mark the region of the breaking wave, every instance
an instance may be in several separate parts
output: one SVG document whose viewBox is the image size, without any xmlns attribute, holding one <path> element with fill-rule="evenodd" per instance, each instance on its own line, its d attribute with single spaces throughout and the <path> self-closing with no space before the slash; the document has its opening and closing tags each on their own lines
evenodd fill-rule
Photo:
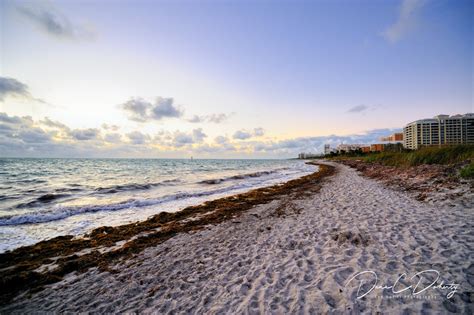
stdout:
<svg viewBox="0 0 474 315">
<path fill-rule="evenodd" d="M 273 170 L 271 171 L 263 171 L 245 174 L 226 177 L 215 179 L 209 179 L 203 180 L 198 183 L 203 184 L 207 184 L 212 185 L 221 183 L 227 181 L 236 180 L 240 180 L 244 179 L 251 178 L 259 177 L 276 173 L 279 171 L 277 170 Z"/>
<path fill-rule="evenodd" d="M 115 211 L 133 208 L 137 208 L 151 206 L 186 198 L 200 197 L 223 193 L 232 190 L 245 187 L 248 185 L 238 185 L 230 187 L 207 191 L 190 193 L 178 193 L 154 199 L 139 199 L 141 200 L 132 199 L 122 202 L 103 205 L 70 206 L 62 206 L 49 210 L 32 212 L 25 214 L 6 216 L 0 217 L 0 226 L 17 225 L 49 222 L 64 219 L 68 217 L 86 213 L 90 213 L 102 211 Z"/>
</svg>

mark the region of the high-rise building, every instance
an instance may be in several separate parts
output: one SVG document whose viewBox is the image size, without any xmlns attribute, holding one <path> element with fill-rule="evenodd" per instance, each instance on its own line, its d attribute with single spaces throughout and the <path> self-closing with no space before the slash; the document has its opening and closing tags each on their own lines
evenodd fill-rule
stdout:
<svg viewBox="0 0 474 315">
<path fill-rule="evenodd" d="M 325 144 L 324 147 L 324 154 L 327 155 L 331 153 L 331 151 L 330 144 Z"/>
<path fill-rule="evenodd" d="M 415 121 L 406 125 L 403 130 L 403 147 L 409 149 L 417 149 L 423 146 L 436 146 L 460 144 L 474 144 L 474 113 L 469 113 L 464 115 L 456 115 L 452 116 L 446 115 L 438 115 L 431 119 L 424 119 Z"/>
</svg>

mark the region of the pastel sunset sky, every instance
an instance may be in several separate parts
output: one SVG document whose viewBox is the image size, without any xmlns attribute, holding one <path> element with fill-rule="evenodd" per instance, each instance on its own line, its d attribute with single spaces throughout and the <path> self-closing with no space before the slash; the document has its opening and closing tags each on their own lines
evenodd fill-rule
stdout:
<svg viewBox="0 0 474 315">
<path fill-rule="evenodd" d="M 382 135 L 387 135 L 414 120 L 441 114 L 461 114 L 473 111 L 473 38 L 474 2 L 460 0 L 308 1 L 17 1 L 1 0 L 0 8 L 0 156 L 67 157 L 129 157 L 186 158 L 192 155 L 197 158 L 293 158 L 298 152 L 321 152 L 324 143 L 374 143 Z"/>
</svg>

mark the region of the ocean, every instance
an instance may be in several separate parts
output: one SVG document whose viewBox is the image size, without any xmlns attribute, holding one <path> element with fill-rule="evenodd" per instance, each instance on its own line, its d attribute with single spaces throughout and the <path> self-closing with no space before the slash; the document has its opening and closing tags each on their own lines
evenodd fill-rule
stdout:
<svg viewBox="0 0 474 315">
<path fill-rule="evenodd" d="M 0 158 L 0 252 L 35 243 L 39 241 L 62 235 L 81 235 L 101 226 L 113 226 L 143 220 L 162 211 L 172 212 L 210 200 L 280 183 L 312 173 L 316 170 L 316 166 L 308 165 L 300 160 L 214 160 L 154 159 L 80 159 Z"/>
</svg>

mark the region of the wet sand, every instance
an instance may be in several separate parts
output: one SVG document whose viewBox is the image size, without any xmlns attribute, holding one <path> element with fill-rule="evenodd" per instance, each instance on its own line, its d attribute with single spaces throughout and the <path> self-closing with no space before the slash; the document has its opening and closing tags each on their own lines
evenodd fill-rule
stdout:
<svg viewBox="0 0 474 315">
<path fill-rule="evenodd" d="M 348 312 L 417 313 L 421 311 L 439 313 L 453 312 L 472 313 L 474 309 L 474 210 L 463 203 L 451 205 L 426 203 L 415 199 L 406 192 L 395 191 L 372 179 L 362 177 L 354 169 L 334 163 L 337 172 L 323 181 L 313 181 L 314 190 L 308 185 L 289 190 L 262 203 L 256 203 L 224 220 L 178 233 L 124 257 L 121 261 L 110 261 L 105 269 L 95 265 L 86 271 L 69 273 L 61 281 L 47 285 L 38 292 L 18 295 L 0 308 L 0 312 L 118 312 L 169 313 L 173 312 L 206 313 L 305 313 Z M 437 279 L 435 271 L 439 274 L 438 287 L 433 286 L 418 294 L 412 294 L 418 278 L 410 278 L 416 274 L 427 270 L 418 290 Z M 379 284 L 387 287 L 370 289 L 375 273 Z M 395 290 L 387 289 L 404 273 Z M 367 284 L 358 292 L 360 282 L 363 277 Z M 403 292 L 397 294 L 393 292 L 404 288 Z"/>
</svg>

